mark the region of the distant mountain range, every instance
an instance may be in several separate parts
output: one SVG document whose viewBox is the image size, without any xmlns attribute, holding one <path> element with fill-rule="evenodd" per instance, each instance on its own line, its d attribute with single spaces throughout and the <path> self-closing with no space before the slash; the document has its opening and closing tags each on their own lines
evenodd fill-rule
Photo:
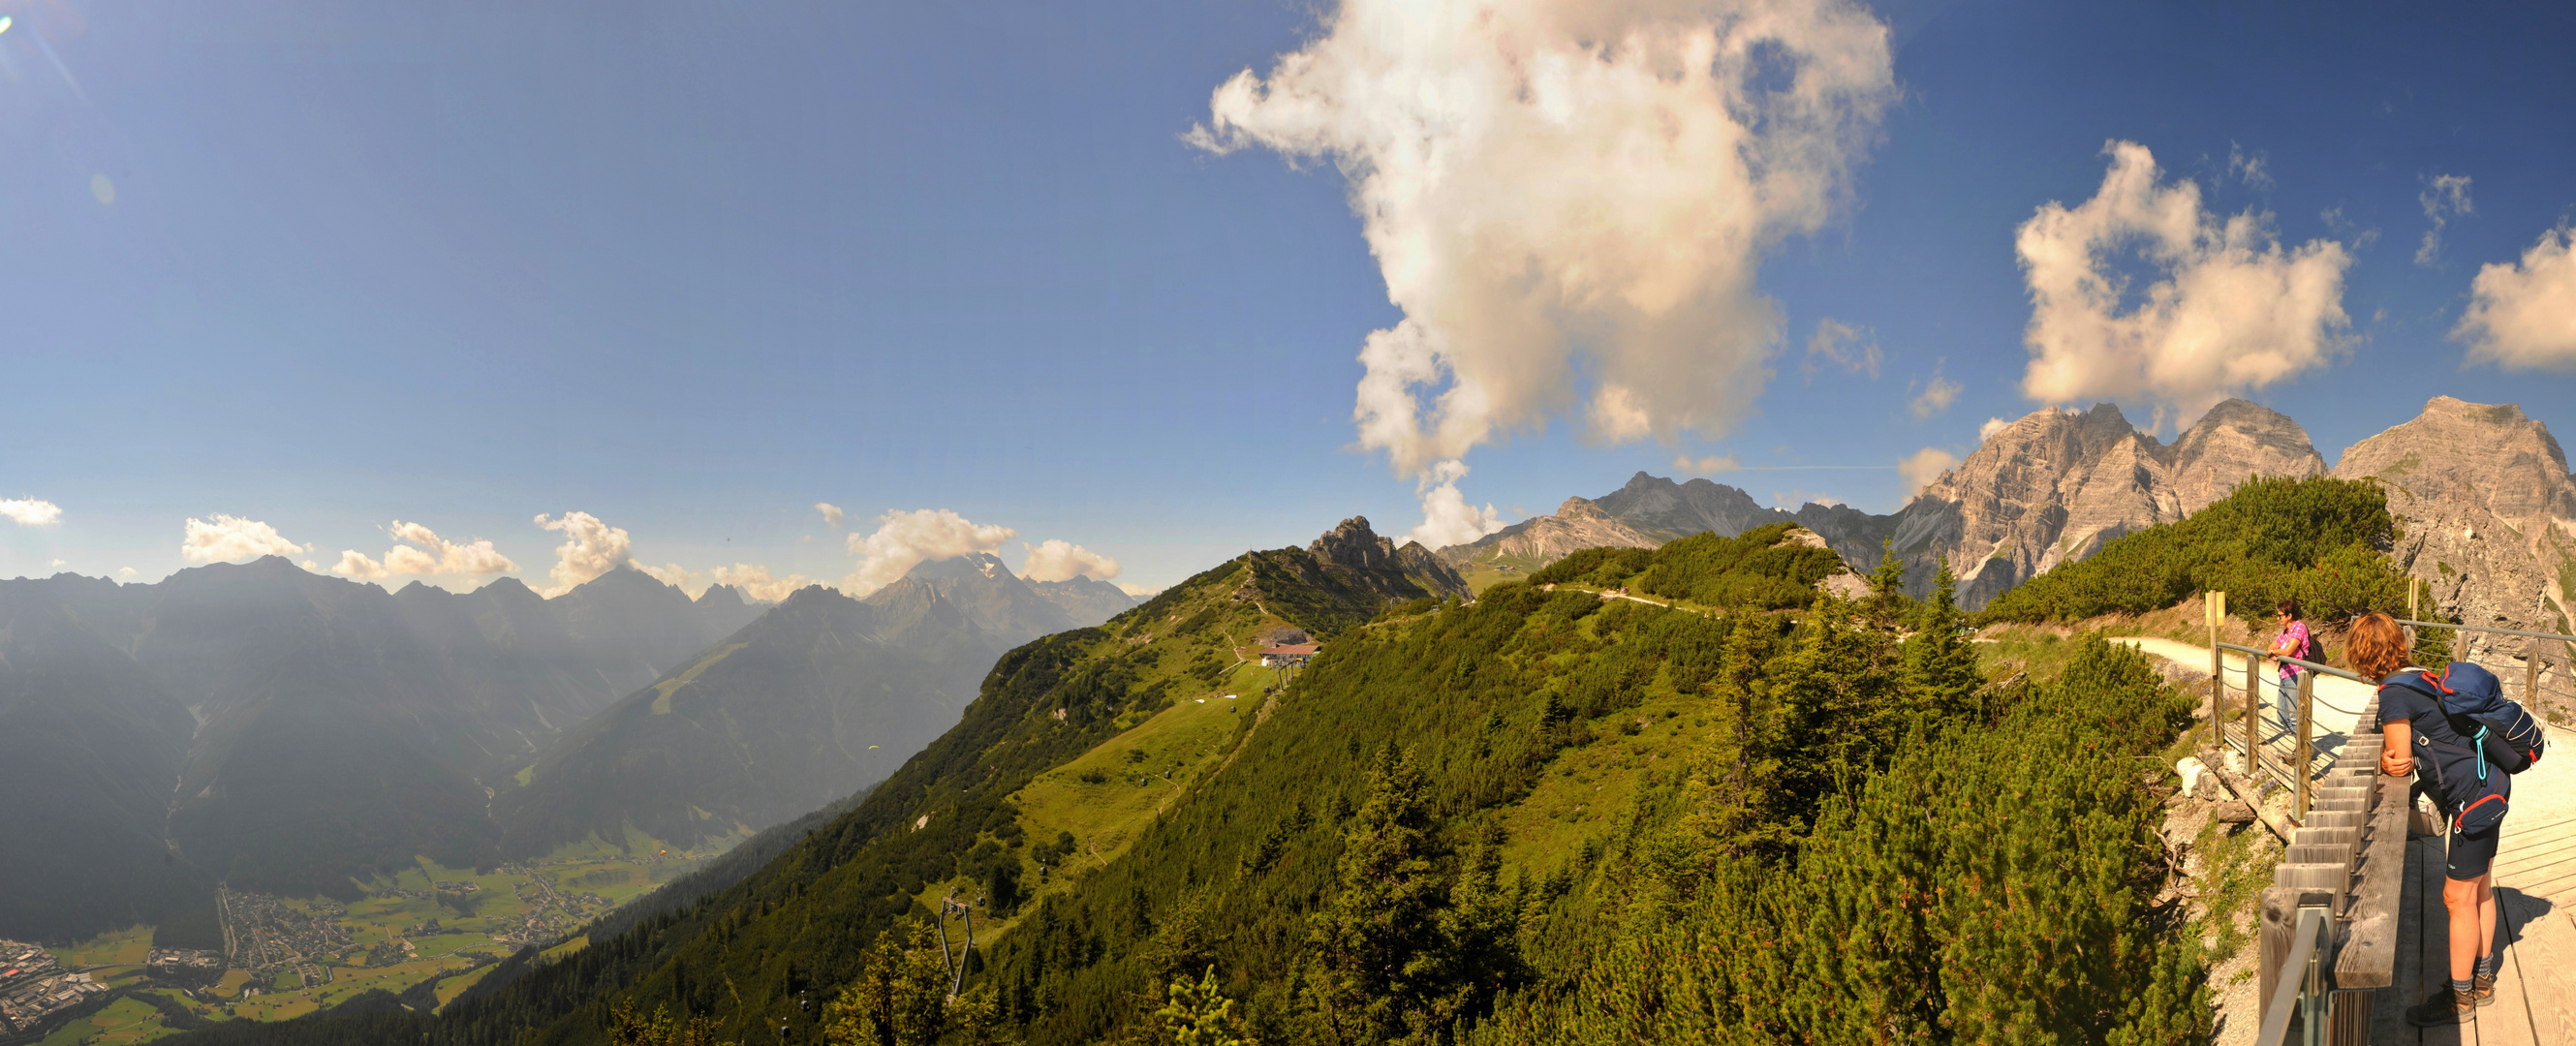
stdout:
<svg viewBox="0 0 2576 1046">
<path fill-rule="evenodd" d="M 508 578 L 463 595 L 415 583 L 399 592 L 316 574 L 271 556 L 251 563 L 186 569 L 157 584 L 124 585 L 71 575 L 0 582 L 6 664 L 0 668 L 0 766 L 69 768 L 12 788 L 23 793 L 78 779 L 103 782 L 57 804 L 0 804 L 0 828 L 14 852 L 119 854 L 53 869 L 43 861 L 0 861 L 0 935 L 56 938 L 132 921 L 186 921 L 167 910 L 223 879 L 237 887 L 299 895 L 348 893 L 350 877 L 427 854 L 453 865 L 489 864 L 499 857 L 484 782 L 526 765 L 561 733 L 759 614 L 731 588 L 713 588 L 696 600 L 631 568 L 613 571 L 550 601 Z"/>
<path fill-rule="evenodd" d="M 2045 408 L 2009 424 L 1894 514 L 1880 515 L 1810 502 L 1793 512 L 1762 506 L 1741 489 L 1697 478 L 1681 484 L 1639 472 L 1621 489 L 1596 499 L 1570 498 L 1552 515 L 1522 521 L 1472 543 L 1441 549 L 1439 555 L 1480 586 L 1545 565 L 1582 546 L 1646 547 L 1705 529 L 1727 537 L 1770 522 L 1792 521 L 1818 534 L 1857 571 L 1875 567 L 1887 542 L 1906 564 L 1908 589 L 1922 595 L 1944 562 L 1954 571 L 1962 604 L 1973 610 L 2027 578 L 2089 555 L 2122 534 L 2183 517 L 2222 497 L 2248 475 L 2311 477 L 2330 471 L 2303 428 L 2288 417 L 2245 400 L 2219 403 L 2169 445 L 2136 428 L 2110 403 L 2080 413 Z M 2432 587 L 2440 607 L 2474 619 L 2563 632 L 2576 579 L 2576 486 L 2557 441 L 2513 406 L 2478 405 L 2437 396 L 2419 417 L 2350 448 L 2330 474 L 2344 478 L 2378 477 L 2391 488 L 2390 508 L 2407 529 L 2399 560 Z"/>
<path fill-rule="evenodd" d="M 1073 594 L 1082 618 L 1008 570 L 996 556 L 980 553 L 923 563 L 861 601 L 817 585 L 798 592 L 752 624 L 584 723 L 535 765 L 524 787 L 504 787 L 492 806 L 510 856 L 531 856 L 592 833 L 616 840 L 630 824 L 666 841 L 741 834 L 815 810 L 883 777 L 953 724 L 1001 653 L 1041 636 L 1100 622 L 1089 615 L 1106 599 L 1074 582 L 1057 583 L 1053 592 Z M 1123 592 L 1101 582 L 1083 579 L 1130 605 Z"/>
</svg>

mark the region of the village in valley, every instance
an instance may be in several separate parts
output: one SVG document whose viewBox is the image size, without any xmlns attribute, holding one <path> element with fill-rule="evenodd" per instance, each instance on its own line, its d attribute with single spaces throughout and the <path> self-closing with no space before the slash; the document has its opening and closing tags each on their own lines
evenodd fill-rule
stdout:
<svg viewBox="0 0 2576 1046">
<path fill-rule="evenodd" d="M 356 899 L 290 898 L 224 888 L 216 899 L 224 939 L 221 951 L 154 947 L 152 926 L 137 926 L 73 946 L 0 940 L 0 1043 L 133 1043 L 226 1019 L 282 1020 L 325 1009 L 372 990 L 385 990 L 416 1006 L 440 1008 L 462 994 L 503 958 L 532 945 L 559 956 L 581 948 L 585 924 L 702 863 L 723 849 L 674 847 L 636 834 L 623 849 L 592 840 L 528 864 L 507 864 L 486 873 L 428 862 L 361 884 Z"/>
</svg>

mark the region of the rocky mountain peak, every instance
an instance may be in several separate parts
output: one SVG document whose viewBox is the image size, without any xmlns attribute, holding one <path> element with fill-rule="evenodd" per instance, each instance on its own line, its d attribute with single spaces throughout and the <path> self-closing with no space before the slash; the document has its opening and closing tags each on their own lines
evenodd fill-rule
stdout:
<svg viewBox="0 0 2576 1046">
<path fill-rule="evenodd" d="M 1377 570 L 1397 569 L 1396 547 L 1392 541 L 1375 534 L 1365 516 L 1355 516 L 1346 519 L 1310 544 L 1309 551 L 1325 562 L 1348 567 Z"/>
<path fill-rule="evenodd" d="M 2342 479 L 2376 479 L 2388 492 L 2389 510 L 2401 519 L 2403 534 L 2393 554 L 2432 591 L 2436 604 L 2468 623 L 2561 632 L 2569 611 L 2568 577 L 2576 576 L 2576 479 L 2571 479 L 2563 450 L 2543 424 L 2529 419 L 2516 406 L 2475 404 L 2439 395 L 2417 417 L 2362 441 L 2343 453 L 2332 474 Z"/>
</svg>

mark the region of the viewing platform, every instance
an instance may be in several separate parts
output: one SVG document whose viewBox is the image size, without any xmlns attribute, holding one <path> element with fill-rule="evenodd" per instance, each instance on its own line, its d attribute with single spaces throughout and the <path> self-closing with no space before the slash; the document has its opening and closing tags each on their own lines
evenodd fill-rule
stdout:
<svg viewBox="0 0 2576 1046">
<path fill-rule="evenodd" d="M 2307 714 L 2297 729 L 2283 722 L 2276 709 L 2275 659 L 2249 648 L 2213 640 L 2205 649 L 2161 639 L 2123 640 L 2178 663 L 2209 665 L 2213 720 L 2238 773 L 2219 776 L 2250 802 L 2276 786 L 2291 795 L 2288 820 L 2257 812 L 2285 844 L 2284 858 L 2260 901 L 2260 1043 L 2390 1044 L 2576 1044 L 2576 731 L 2552 724 L 2549 755 L 2517 778 L 2493 874 L 2499 903 L 2497 993 L 2469 1022 L 2419 1029 L 2405 1022 L 2404 1011 L 2435 991 L 2448 976 L 2448 922 L 2441 894 L 2445 877 L 2443 826 L 2429 799 L 2414 799 L 2411 779 L 2380 774 L 2376 686 L 2337 666 L 2290 660 L 2306 668 L 2296 699 Z M 2466 658 L 2494 671 L 2510 696 L 2544 719 L 2576 707 L 2568 666 L 2576 636 L 2409 621 L 2419 631 L 2442 628 L 2482 634 Z M 2223 594 L 2212 599 L 2211 622 L 2224 612 Z"/>
</svg>

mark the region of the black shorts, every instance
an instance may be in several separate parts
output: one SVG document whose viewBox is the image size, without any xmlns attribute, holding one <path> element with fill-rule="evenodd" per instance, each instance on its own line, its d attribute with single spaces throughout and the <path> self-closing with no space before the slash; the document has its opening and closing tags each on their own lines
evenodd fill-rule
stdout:
<svg viewBox="0 0 2576 1046">
<path fill-rule="evenodd" d="M 2501 821 L 2481 831 L 2466 832 L 2455 829 L 2447 836 L 2446 877 L 2452 880 L 2473 880 L 2488 873 L 2498 851 L 2501 829 Z"/>
</svg>

